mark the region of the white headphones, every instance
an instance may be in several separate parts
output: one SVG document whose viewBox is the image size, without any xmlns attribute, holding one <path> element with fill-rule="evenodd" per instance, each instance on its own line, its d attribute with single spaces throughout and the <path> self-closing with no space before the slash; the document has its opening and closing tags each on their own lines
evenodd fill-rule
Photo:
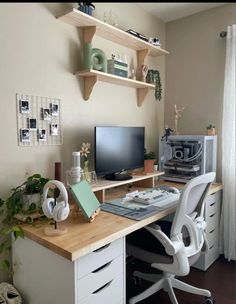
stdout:
<svg viewBox="0 0 236 304">
<path fill-rule="evenodd" d="M 44 213 L 48 218 L 52 218 L 57 222 L 59 222 L 64 220 L 68 217 L 70 210 L 68 200 L 68 196 L 67 191 L 63 183 L 59 181 L 55 180 L 49 180 L 45 185 L 43 191 L 43 201 L 42 208 Z M 55 203 L 55 199 L 52 197 L 47 199 L 47 195 L 49 190 L 53 185 L 57 187 L 60 191 L 60 195 L 58 196 L 57 200 L 59 199 L 58 203 L 56 200 L 56 206 Z"/>
</svg>

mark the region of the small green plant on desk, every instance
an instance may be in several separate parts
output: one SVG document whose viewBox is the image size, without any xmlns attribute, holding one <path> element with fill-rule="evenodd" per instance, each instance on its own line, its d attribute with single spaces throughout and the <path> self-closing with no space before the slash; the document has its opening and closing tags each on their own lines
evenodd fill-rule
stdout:
<svg viewBox="0 0 236 304">
<path fill-rule="evenodd" d="M 26 181 L 19 186 L 15 188 L 11 189 L 11 194 L 5 201 L 0 198 L 0 217 L 1 221 L 0 234 L 0 269 L 7 271 L 9 273 L 11 273 L 11 268 L 9 260 L 4 258 L 7 252 L 11 251 L 11 234 L 15 240 L 19 237 L 24 237 L 24 233 L 20 226 L 20 219 L 29 223 L 33 223 L 34 218 L 37 218 L 43 214 L 41 207 L 41 195 L 42 195 L 44 186 L 49 179 L 43 177 L 39 174 L 35 174 L 28 177 Z"/>
<path fill-rule="evenodd" d="M 149 151 L 149 153 L 146 148 L 144 151 L 144 173 L 152 173 L 154 170 L 155 157 L 155 153 L 153 151 Z"/>
<path fill-rule="evenodd" d="M 151 160 L 149 159 L 155 160 L 155 153 L 153 151 L 149 151 L 149 153 L 145 147 L 144 154 L 144 159 L 148 159 Z"/>
</svg>

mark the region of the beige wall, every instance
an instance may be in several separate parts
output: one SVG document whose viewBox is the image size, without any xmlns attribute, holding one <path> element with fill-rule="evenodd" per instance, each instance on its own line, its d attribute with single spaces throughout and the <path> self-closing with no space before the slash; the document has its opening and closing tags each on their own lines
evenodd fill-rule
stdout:
<svg viewBox="0 0 236 304">
<path fill-rule="evenodd" d="M 179 107 L 186 106 L 179 121 L 179 125 L 178 129 L 181 134 L 206 134 L 206 126 L 210 123 L 215 124 L 218 137 L 218 180 L 221 180 L 221 125 L 223 94 L 226 41 L 219 37 L 219 32 L 227 30 L 228 25 L 235 23 L 236 19 L 236 3 L 228 4 L 168 23 L 166 30 L 167 44 L 166 48 L 171 52 L 166 61 L 166 88 L 165 111 L 165 121 L 169 126 L 174 127 L 174 106 L 175 102 Z"/>
<path fill-rule="evenodd" d="M 26 173 L 32 174 L 37 172 L 52 178 L 54 173 L 54 162 L 62 161 L 63 173 L 71 167 L 71 155 L 72 151 L 78 150 L 83 141 L 93 142 L 93 129 L 95 125 L 132 126 L 146 126 L 146 147 L 157 151 L 159 131 L 163 129 L 163 108 L 164 102 L 156 102 L 153 91 L 149 93 L 142 107 L 138 108 L 136 102 L 136 93 L 135 89 L 100 82 L 96 85 L 88 102 L 84 101 L 81 92 L 81 84 L 79 80 L 73 73 L 81 68 L 82 57 L 81 42 L 81 31 L 54 18 L 63 13 L 73 5 L 60 3 L 43 4 L 37 3 L 22 4 L 12 3 L 0 4 L 0 35 L 1 39 L 0 58 L 0 80 L 1 86 L 0 111 L 1 115 L 0 128 L 1 147 L 0 152 L 0 197 L 4 198 L 9 195 L 9 190 L 24 181 Z M 64 142 L 62 146 L 31 147 L 19 147 L 17 141 L 16 106 L 16 93 L 60 98 L 62 102 L 62 116 L 64 136 Z M 117 16 L 118 22 L 121 28 L 126 29 L 132 28 L 148 36 L 159 36 L 164 46 L 165 40 L 165 24 L 161 21 L 156 19 L 134 4 L 124 3 L 112 3 L 108 5 L 103 3 L 97 3 L 95 15 L 102 20 L 104 11 L 111 7 Z M 103 49 L 109 58 L 114 51 L 127 55 L 129 62 L 136 59 L 135 52 L 100 38 L 96 37 L 92 46 Z M 163 56 L 148 60 L 149 68 L 157 68 L 161 71 L 163 86 L 164 86 L 165 75 L 164 70 L 165 62 Z"/>
</svg>

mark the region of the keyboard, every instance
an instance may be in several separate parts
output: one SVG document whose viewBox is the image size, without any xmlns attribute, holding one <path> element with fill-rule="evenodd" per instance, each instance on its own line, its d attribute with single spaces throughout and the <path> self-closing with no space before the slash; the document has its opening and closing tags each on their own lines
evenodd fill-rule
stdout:
<svg viewBox="0 0 236 304">
<path fill-rule="evenodd" d="M 179 202 L 180 193 L 173 193 L 172 189 L 165 186 L 160 187 L 141 192 L 137 191 L 127 193 L 125 197 L 116 199 L 105 203 L 100 206 L 101 210 L 132 219 L 137 220 L 141 220 L 159 212 L 167 208 L 175 206 Z"/>
<path fill-rule="evenodd" d="M 156 206 L 161 207 L 169 203 L 179 199 L 180 193 L 177 194 L 172 192 L 165 188 L 157 188 L 153 189 L 150 189 L 146 191 L 142 191 L 134 194 L 132 198 L 133 200 L 134 201 L 141 204 L 150 205 L 152 204 Z"/>
</svg>

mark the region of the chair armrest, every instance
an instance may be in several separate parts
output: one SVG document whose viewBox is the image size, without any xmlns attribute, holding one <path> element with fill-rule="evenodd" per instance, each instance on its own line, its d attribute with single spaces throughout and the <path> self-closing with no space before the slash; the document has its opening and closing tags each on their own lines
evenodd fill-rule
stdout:
<svg viewBox="0 0 236 304">
<path fill-rule="evenodd" d="M 161 243 L 164 247 L 167 254 L 172 256 L 174 255 L 181 250 L 184 246 L 183 242 L 179 240 L 170 240 L 170 238 L 164 233 L 162 231 L 160 226 L 156 224 L 151 224 L 145 227 L 145 229 L 146 229 L 156 237 Z"/>
</svg>

